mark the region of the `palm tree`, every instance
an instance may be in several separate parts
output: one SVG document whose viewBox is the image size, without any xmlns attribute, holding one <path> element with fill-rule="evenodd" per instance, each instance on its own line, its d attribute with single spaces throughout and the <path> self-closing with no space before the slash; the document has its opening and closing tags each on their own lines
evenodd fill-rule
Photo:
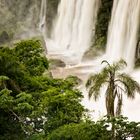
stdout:
<svg viewBox="0 0 140 140">
<path fill-rule="evenodd" d="M 90 76 L 86 84 L 86 87 L 90 90 L 88 91 L 89 97 L 89 98 L 93 97 L 95 101 L 100 97 L 100 88 L 104 85 L 108 86 L 105 92 L 106 98 L 106 105 L 107 115 L 110 116 L 114 117 L 115 116 L 119 116 L 121 113 L 122 103 L 123 97 L 123 93 L 125 93 L 127 97 L 133 99 L 135 98 L 135 94 L 136 92 L 140 93 L 140 85 L 127 74 L 125 73 L 120 73 L 120 71 L 126 64 L 126 62 L 122 60 L 116 63 L 114 63 L 111 65 L 105 60 L 101 62 L 107 64 L 107 66 L 103 68 L 101 72 L 94 75 Z M 115 109 L 115 100 L 117 100 L 117 106 Z"/>
</svg>

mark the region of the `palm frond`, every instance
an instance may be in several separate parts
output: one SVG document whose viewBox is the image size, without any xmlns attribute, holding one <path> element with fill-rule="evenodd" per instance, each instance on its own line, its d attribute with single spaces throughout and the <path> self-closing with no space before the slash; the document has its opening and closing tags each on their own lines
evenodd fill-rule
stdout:
<svg viewBox="0 0 140 140">
<path fill-rule="evenodd" d="M 87 89 L 89 89 L 89 97 L 90 99 L 93 95 L 93 97 L 96 101 L 99 97 L 100 95 L 100 89 L 102 86 L 102 85 L 106 83 L 108 78 L 108 75 L 107 70 L 106 72 L 104 68 L 101 72 L 102 73 L 100 73 L 90 76 L 86 84 Z"/>
<path fill-rule="evenodd" d="M 115 62 L 112 64 L 111 65 L 108 61 L 104 60 L 101 62 L 101 64 L 106 63 L 107 64 L 106 68 L 107 70 L 112 72 L 116 72 L 122 69 L 126 66 L 127 66 L 127 64 L 123 59 L 119 60 L 121 61 Z"/>
<path fill-rule="evenodd" d="M 110 67 L 111 66 L 107 60 L 103 60 L 101 63 L 101 64 L 105 63 Z"/>
<path fill-rule="evenodd" d="M 119 74 L 120 70 L 125 66 L 127 65 L 125 61 L 123 60 L 119 60 L 121 61 L 111 64 L 110 64 L 105 60 L 103 60 L 102 63 L 106 63 L 107 65 L 108 66 L 104 67 L 100 73 L 90 76 L 86 84 L 86 86 L 89 90 L 89 98 L 93 97 L 95 101 L 100 97 L 100 88 L 106 83 L 108 83 L 106 93 L 106 104 L 107 114 L 113 116 L 115 115 L 114 111 L 115 107 L 115 100 L 117 97 L 116 115 L 120 115 L 121 113 L 123 99 L 122 94 L 124 91 L 128 97 L 133 99 L 135 97 L 135 93 L 137 92 L 140 93 L 140 85 L 135 81 L 128 75 L 124 73 L 123 74 Z M 120 82 L 123 86 L 119 85 Z"/>
<path fill-rule="evenodd" d="M 126 92 L 127 97 L 130 98 L 134 99 L 135 97 L 135 93 L 137 93 L 135 92 L 140 93 L 140 87 L 139 83 L 132 79 L 132 77 L 124 73 L 123 73 L 119 75 L 118 76 L 119 81 L 123 84 Z"/>
<path fill-rule="evenodd" d="M 88 94 L 89 100 L 92 96 L 95 101 L 97 101 L 100 96 L 100 88 L 93 86 L 89 89 L 89 90 Z"/>
<path fill-rule="evenodd" d="M 127 64 L 122 58 L 120 61 L 113 63 L 112 67 L 114 68 L 116 72 L 122 69 L 126 66 L 127 66 Z"/>
<path fill-rule="evenodd" d="M 86 88 L 90 88 L 88 87 L 92 86 L 93 82 L 94 84 L 95 79 L 99 78 L 98 77 L 98 74 L 96 74 L 89 76 L 89 77 L 86 83 Z"/>
</svg>

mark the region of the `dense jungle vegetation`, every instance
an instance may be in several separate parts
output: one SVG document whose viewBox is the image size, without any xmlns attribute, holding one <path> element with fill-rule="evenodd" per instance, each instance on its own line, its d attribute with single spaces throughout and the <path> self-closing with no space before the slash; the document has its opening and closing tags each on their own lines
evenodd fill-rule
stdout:
<svg viewBox="0 0 140 140">
<path fill-rule="evenodd" d="M 135 91 L 140 91 L 139 85 L 130 77 L 124 73 L 120 73 L 117 75 L 124 85 L 125 89 L 125 92 L 120 89 L 118 90 L 122 92 L 117 92 L 119 87 L 115 82 L 116 74 L 125 64 L 124 60 L 111 65 L 106 61 L 104 61 L 107 65 L 101 72 L 90 77 L 85 85 L 89 91 L 89 98 L 93 97 L 93 103 L 100 97 L 100 89 L 107 81 L 108 85 L 105 92 L 105 96 L 107 115 L 96 121 L 95 120 L 93 111 L 93 116 L 90 115 L 90 111 L 81 104 L 83 98 L 83 93 L 76 88 L 80 83 L 79 78 L 71 75 L 64 79 L 57 79 L 53 77 L 50 70 L 52 66 L 51 63 L 59 63 L 59 60 L 49 60 L 46 56 L 42 41 L 38 40 L 43 38 L 41 36 L 38 32 L 39 21 L 40 14 L 41 0 L 0 0 L 0 78 L 0 140 L 130 140 L 140 140 L 140 122 L 131 121 L 125 116 L 121 112 L 122 105 L 125 104 L 122 97 L 124 92 L 131 99 L 135 98 Z M 94 30 L 95 34 L 92 40 L 91 46 L 84 56 L 90 57 L 88 58 L 99 55 L 97 50 L 101 51 L 105 50 L 107 40 L 108 28 L 111 16 L 111 11 L 113 4 L 113 0 L 100 0 L 101 4 L 97 16 L 96 26 Z M 46 20 L 48 35 L 50 38 L 53 25 L 53 21 L 57 15 L 58 5 L 60 0 L 47 0 L 47 11 Z M 140 29 L 139 31 L 139 37 L 135 59 L 135 66 L 140 68 Z M 29 32 L 35 31 L 35 37 L 39 39 L 23 40 L 25 34 L 28 39 Z M 117 108 L 114 104 L 117 98 Z M 65 66 L 64 62 L 60 63 Z M 95 111 L 98 108 L 94 108 Z"/>
<path fill-rule="evenodd" d="M 0 140 L 113 140 L 111 139 L 120 140 L 126 140 L 131 137 L 134 140 L 140 139 L 140 128 L 139 123 L 135 122 L 129 122 L 126 117 L 120 116 L 112 116 L 108 115 L 104 117 L 96 122 L 94 120 L 94 115 L 92 119 L 88 114 L 88 110 L 81 105 L 81 101 L 83 97 L 82 93 L 75 88 L 78 83 L 78 77 L 70 76 L 65 79 L 54 79 L 51 75 L 49 71 L 49 60 L 44 56 L 43 49 L 39 40 L 24 40 L 17 43 L 11 47 L 5 47 L 7 46 L 0 47 Z"/>
</svg>

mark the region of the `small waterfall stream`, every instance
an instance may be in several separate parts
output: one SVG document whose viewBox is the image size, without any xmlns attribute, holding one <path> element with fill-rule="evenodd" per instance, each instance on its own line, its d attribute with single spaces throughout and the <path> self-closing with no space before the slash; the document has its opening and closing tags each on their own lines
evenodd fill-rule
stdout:
<svg viewBox="0 0 140 140">
<path fill-rule="evenodd" d="M 53 58 L 57 58 L 62 60 L 68 65 L 64 68 L 57 68 L 52 71 L 54 77 L 65 77 L 68 75 L 74 75 L 78 76 L 86 82 L 88 76 L 92 73 L 97 72 L 101 69 L 101 62 L 104 58 L 110 62 L 116 61 L 122 58 L 127 62 L 129 71 L 133 70 L 137 40 L 138 38 L 138 33 L 140 22 L 140 0 L 114 0 L 114 4 L 113 6 L 111 19 L 109 27 L 107 44 L 106 51 L 104 55 L 95 59 L 96 60 L 91 60 L 87 62 L 81 62 L 82 57 L 85 51 L 90 47 L 91 39 L 94 35 L 94 31 L 96 20 L 97 14 L 100 4 L 100 0 L 71 0 L 67 1 L 65 0 L 61 0 L 59 4 L 57 16 L 56 16 L 51 34 L 51 38 L 47 38 L 46 23 L 45 21 L 46 17 L 46 0 L 42 0 L 41 16 L 40 21 L 40 29 L 45 39 L 48 52 Z M 137 108 L 139 108 L 140 97 L 138 96 L 135 101 L 130 101 L 124 98 L 124 110 L 123 114 L 127 116 L 132 120 L 139 120 L 140 113 Z M 86 93 L 83 103 L 85 106 L 92 110 L 96 109 L 94 113 L 95 117 L 105 114 L 105 108 L 103 108 L 104 96 L 102 96 L 99 102 L 95 103 L 89 101 Z M 140 84 L 140 71 L 137 71 L 130 74 L 135 78 Z M 85 94 L 86 92 L 84 87 L 80 87 Z M 73 65 L 70 64 L 77 64 Z"/>
<path fill-rule="evenodd" d="M 47 37 L 47 32 L 46 25 L 47 27 L 46 22 L 46 14 L 47 4 L 47 0 L 42 0 L 41 4 L 40 17 L 39 29 L 41 32 L 43 36 L 45 41 L 46 41 Z"/>
</svg>

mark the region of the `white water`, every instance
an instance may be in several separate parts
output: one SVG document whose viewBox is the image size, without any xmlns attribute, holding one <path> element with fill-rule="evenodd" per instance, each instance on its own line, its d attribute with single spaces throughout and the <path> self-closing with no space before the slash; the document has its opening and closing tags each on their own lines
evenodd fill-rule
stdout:
<svg viewBox="0 0 140 140">
<path fill-rule="evenodd" d="M 127 62 L 127 71 L 136 81 L 140 83 L 140 70 L 134 70 L 135 56 L 138 38 L 138 33 L 140 26 L 140 0 L 114 0 L 114 3 L 112 12 L 112 16 L 109 28 L 108 35 L 107 47 L 106 52 L 106 56 L 111 62 L 116 61 L 122 58 L 123 59 Z M 129 100 L 125 97 L 123 103 L 124 101 L 123 110 L 123 115 L 128 116 L 130 120 L 140 121 L 140 114 L 139 110 L 140 106 L 140 96 L 138 93 L 135 98 L 135 100 Z"/>
<path fill-rule="evenodd" d="M 133 68 L 137 41 L 137 34 L 139 26 L 140 16 L 140 0 L 114 0 L 113 10 L 112 11 L 112 15 L 109 28 L 108 35 L 107 47 L 105 55 L 89 62 L 85 62 L 79 63 L 84 53 L 90 46 L 91 39 L 94 35 L 94 31 L 96 19 L 97 12 L 100 4 L 100 0 L 61 0 L 59 5 L 57 17 L 54 22 L 54 27 L 52 33 L 51 38 L 48 39 L 46 35 L 46 28 L 44 28 L 46 16 L 44 11 L 46 7 L 42 4 L 41 13 L 40 28 L 43 25 L 42 31 L 45 39 L 48 52 L 50 54 L 54 57 L 63 59 L 66 63 L 69 61 L 78 65 L 66 67 L 67 68 L 59 68 L 53 71 L 53 75 L 56 77 L 65 77 L 70 74 L 76 75 L 83 79 L 83 80 L 87 80 L 87 78 L 91 73 L 99 71 L 101 68 L 101 62 L 104 58 L 109 61 L 116 61 L 122 58 L 126 60 L 129 70 Z M 125 98 L 124 101 L 124 110 L 123 114 L 127 116 L 132 120 L 140 120 L 140 114 L 137 108 L 140 108 L 140 97 L 137 95 L 137 99 L 131 102 Z M 95 116 L 105 115 L 105 105 L 104 96 L 103 95 L 98 103 L 94 103 L 88 99 L 86 94 L 82 103 L 91 110 L 95 110 L 94 115 Z M 131 74 L 136 80 L 140 82 L 140 72 L 138 71 Z M 82 87 L 82 92 L 86 93 L 85 88 Z M 44 2 L 47 0 L 42 0 L 42 3 Z"/>
<path fill-rule="evenodd" d="M 110 61 L 116 61 L 122 58 L 123 59 L 127 62 L 129 71 L 130 69 L 132 70 L 134 66 L 135 56 L 137 42 L 139 25 L 140 25 L 140 0 L 115 0 L 114 3 L 112 15 L 111 23 L 110 23 L 108 39 L 107 46 L 107 51 L 106 49 L 107 56 L 111 57 L 110 58 Z"/>
<path fill-rule="evenodd" d="M 46 25 L 47 27 L 46 22 L 46 18 L 47 4 L 47 0 L 42 0 L 41 4 L 40 17 L 39 30 L 41 31 L 45 41 L 46 41 L 47 37 L 47 34 Z"/>
<path fill-rule="evenodd" d="M 64 57 L 71 57 L 71 62 L 76 64 L 80 62 L 84 53 L 90 46 L 91 40 L 94 35 L 95 25 L 97 12 L 99 7 L 100 1 L 101 0 L 61 0 L 59 4 L 58 11 L 56 18 L 54 22 L 53 30 L 51 36 L 51 38 L 47 40 L 47 45 L 48 53 L 53 54 L 60 54 L 64 56 L 60 58 L 62 59 L 67 63 L 68 63 L 66 58 Z"/>
</svg>

